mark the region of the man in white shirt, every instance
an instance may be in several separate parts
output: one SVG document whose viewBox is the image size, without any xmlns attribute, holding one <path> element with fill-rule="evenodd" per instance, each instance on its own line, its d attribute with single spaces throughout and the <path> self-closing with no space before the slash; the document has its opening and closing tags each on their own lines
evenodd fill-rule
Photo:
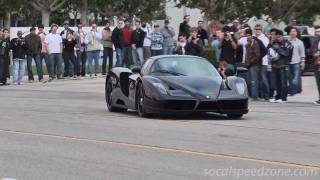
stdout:
<svg viewBox="0 0 320 180">
<path fill-rule="evenodd" d="M 57 24 L 53 24 L 51 27 L 51 33 L 46 36 L 44 41 L 47 47 L 49 58 L 50 69 L 48 70 L 49 74 L 49 81 L 52 81 L 55 77 L 55 75 L 57 75 L 57 79 L 63 79 L 61 75 L 62 75 L 62 52 L 63 48 L 62 41 L 62 37 L 57 33 L 58 27 L 58 25 Z"/>
<path fill-rule="evenodd" d="M 271 67 L 268 60 L 267 55 L 265 55 L 262 59 L 262 63 L 260 73 L 260 78 L 261 76 L 260 82 L 259 95 L 263 98 L 268 101 L 270 98 L 270 86 L 269 82 L 268 73 L 270 73 Z M 267 48 L 268 48 L 270 41 L 266 35 L 262 33 L 262 26 L 259 24 L 258 23 L 255 27 L 255 33 L 257 38 L 262 42 L 266 49 Z"/>
<path fill-rule="evenodd" d="M 151 56 L 151 34 L 152 30 L 151 27 L 150 27 L 145 23 L 143 23 L 142 26 L 142 30 L 146 32 L 146 36 L 145 36 L 143 45 L 144 59 L 146 60 L 150 58 Z"/>
<path fill-rule="evenodd" d="M 297 38 L 299 33 L 297 29 L 298 28 L 292 27 L 290 31 L 290 41 L 293 47 L 293 52 L 291 61 L 289 67 L 289 85 L 288 94 L 292 96 L 296 94 L 301 92 L 301 71 L 304 70 L 305 66 L 305 56 L 306 58 L 304 43 L 300 40 Z"/>
</svg>

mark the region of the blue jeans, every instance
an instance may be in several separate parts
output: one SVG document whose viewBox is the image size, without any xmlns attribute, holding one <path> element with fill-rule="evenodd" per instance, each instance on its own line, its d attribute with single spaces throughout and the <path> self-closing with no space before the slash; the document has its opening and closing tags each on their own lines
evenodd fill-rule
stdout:
<svg viewBox="0 0 320 180">
<path fill-rule="evenodd" d="M 40 61 L 43 62 L 43 59 L 46 65 L 48 74 L 49 74 L 50 65 L 49 62 L 49 58 L 47 53 L 41 53 L 40 56 Z"/>
<path fill-rule="evenodd" d="M 62 58 L 62 54 L 60 53 L 51 53 L 53 54 L 49 54 L 49 62 L 50 70 L 47 72 L 49 72 L 49 76 L 50 78 L 54 78 L 56 74 L 58 78 L 60 78 L 62 74 L 62 63 L 63 59 Z"/>
<path fill-rule="evenodd" d="M 94 74 L 95 73 L 96 75 L 99 71 L 99 64 L 100 54 L 100 50 L 97 50 L 93 51 L 87 51 L 88 65 L 88 70 L 89 76 L 92 76 L 93 72 L 93 60 L 95 64 Z"/>
<path fill-rule="evenodd" d="M 144 58 L 143 49 L 142 47 L 140 48 L 132 49 L 133 60 L 136 65 L 138 65 L 142 66 L 144 62 Z"/>
<path fill-rule="evenodd" d="M 300 67 L 301 68 L 299 63 L 295 63 L 297 64 L 290 64 L 289 67 L 289 87 L 288 92 L 290 95 L 294 95 L 301 92 L 301 71 Z"/>
<path fill-rule="evenodd" d="M 288 90 L 287 82 L 288 78 L 287 79 L 288 72 L 287 74 L 288 68 L 286 67 L 281 67 L 279 68 L 272 68 L 272 82 L 275 83 L 276 94 L 275 99 L 277 100 L 281 99 L 281 100 L 285 101 L 287 100 Z"/>
<path fill-rule="evenodd" d="M 114 49 L 116 50 L 116 60 L 117 58 L 116 65 L 114 66 L 119 67 L 123 67 L 124 65 L 124 64 L 123 49 L 118 48 Z"/>
<path fill-rule="evenodd" d="M 77 60 L 81 65 L 79 66 L 81 66 L 80 70 L 81 76 L 85 76 L 86 72 L 86 66 L 87 56 L 85 51 L 83 51 L 77 50 Z"/>
<path fill-rule="evenodd" d="M 262 76 L 260 76 L 261 78 L 260 93 L 262 97 L 263 98 L 267 100 L 270 98 L 270 88 L 268 74 L 268 66 L 264 65 L 262 65 L 260 75 Z"/>
<path fill-rule="evenodd" d="M 250 93 L 251 98 L 255 98 L 253 99 L 260 97 L 258 96 L 259 90 L 259 69 L 258 65 L 253 65 L 249 67 L 249 71 L 248 75 L 250 90 L 251 90 Z"/>
<path fill-rule="evenodd" d="M 172 55 L 173 53 L 173 47 L 171 46 L 169 47 L 164 47 L 164 55 Z"/>
<path fill-rule="evenodd" d="M 102 74 L 106 74 L 106 67 L 107 61 L 109 58 L 108 66 L 109 72 L 111 68 L 112 70 L 113 64 L 113 48 L 105 47 L 104 46 L 103 57 L 102 70 Z"/>
<path fill-rule="evenodd" d="M 28 80 L 34 80 L 34 78 L 32 68 L 32 59 L 34 59 L 36 66 L 37 69 L 37 73 L 39 81 L 43 79 L 42 61 L 41 59 L 40 61 L 40 54 L 28 54 L 27 57 L 27 62 L 28 76 Z"/>
<path fill-rule="evenodd" d="M 25 71 L 25 67 L 26 61 L 25 59 L 13 59 L 13 81 L 19 83 L 21 83 L 23 79 Z"/>
</svg>

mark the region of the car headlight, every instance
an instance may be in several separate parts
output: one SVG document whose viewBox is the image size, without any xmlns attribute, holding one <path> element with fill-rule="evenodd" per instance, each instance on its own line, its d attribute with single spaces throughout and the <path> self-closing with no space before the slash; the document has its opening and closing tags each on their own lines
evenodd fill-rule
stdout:
<svg viewBox="0 0 320 180">
<path fill-rule="evenodd" d="M 244 95 L 245 93 L 245 84 L 242 82 L 238 82 L 234 85 L 236 85 L 237 92 L 241 95 Z"/>
<path fill-rule="evenodd" d="M 156 87 L 159 91 L 161 94 L 167 94 L 167 88 L 161 83 L 152 83 L 154 87 Z"/>
</svg>

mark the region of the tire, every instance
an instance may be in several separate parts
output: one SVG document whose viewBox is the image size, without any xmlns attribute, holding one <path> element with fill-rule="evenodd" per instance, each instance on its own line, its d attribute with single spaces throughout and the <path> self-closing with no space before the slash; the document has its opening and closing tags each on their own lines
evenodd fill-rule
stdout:
<svg viewBox="0 0 320 180">
<path fill-rule="evenodd" d="M 231 119 L 241 119 L 243 116 L 243 114 L 227 114 L 227 117 Z"/>
<path fill-rule="evenodd" d="M 108 110 L 110 111 L 108 112 L 125 112 L 128 110 L 124 108 L 120 108 L 112 106 L 112 97 L 111 95 L 115 85 L 113 81 L 115 80 L 115 77 L 113 76 L 111 76 L 106 78 L 105 91 L 105 98 Z"/>
<path fill-rule="evenodd" d="M 145 96 L 143 87 L 142 83 L 138 83 L 137 89 L 136 104 L 136 108 L 138 113 L 140 117 L 145 117 L 143 118 L 151 117 L 151 114 L 150 113 L 146 113 L 144 109 L 144 102 Z"/>
</svg>

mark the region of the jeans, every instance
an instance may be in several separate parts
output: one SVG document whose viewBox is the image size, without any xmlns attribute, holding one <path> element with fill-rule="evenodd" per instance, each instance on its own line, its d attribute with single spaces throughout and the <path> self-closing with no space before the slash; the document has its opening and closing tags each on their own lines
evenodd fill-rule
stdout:
<svg viewBox="0 0 320 180">
<path fill-rule="evenodd" d="M 143 47 L 144 57 L 145 61 L 146 60 L 150 58 L 151 56 L 151 47 L 149 46 L 145 46 Z"/>
<path fill-rule="evenodd" d="M 109 72 L 111 68 L 112 70 L 113 64 L 113 48 L 105 47 L 104 46 L 103 57 L 102 70 L 102 74 L 106 74 L 106 69 L 107 59 L 109 59 L 108 66 L 108 68 Z"/>
<path fill-rule="evenodd" d="M 27 62 L 28 76 L 28 80 L 34 80 L 34 78 L 32 68 L 32 59 L 34 59 L 36 65 L 38 77 L 39 81 L 43 79 L 42 61 L 41 59 L 40 61 L 40 54 L 28 54 L 27 57 Z"/>
<path fill-rule="evenodd" d="M 276 94 L 275 99 L 278 100 L 280 99 L 284 101 L 287 101 L 288 90 L 287 79 L 288 81 L 287 75 L 288 67 L 281 67 L 279 68 L 272 68 L 272 80 L 275 84 Z"/>
<path fill-rule="evenodd" d="M 25 67 L 26 61 L 25 59 L 13 59 L 13 81 L 19 83 L 21 83 L 23 79 L 25 71 Z"/>
<path fill-rule="evenodd" d="M 319 101 L 320 99 L 320 67 L 315 67 L 315 77 L 317 85 L 319 96 Z"/>
<path fill-rule="evenodd" d="M 80 70 L 80 66 L 81 66 L 81 70 L 80 72 L 81 76 L 85 76 L 86 72 L 86 66 L 87 56 L 85 51 L 83 51 L 77 50 L 77 61 L 80 63 L 81 61 L 81 65 L 80 64 L 79 67 Z"/>
<path fill-rule="evenodd" d="M 119 48 L 114 49 L 116 50 L 116 59 L 117 59 L 116 63 L 116 67 L 123 67 L 124 65 L 124 55 L 123 57 L 124 53 L 123 55 L 123 49 Z"/>
<path fill-rule="evenodd" d="M 49 74 L 50 65 L 49 62 L 49 58 L 47 53 L 41 53 L 40 56 L 40 61 L 43 62 L 43 59 L 46 65 L 48 74 Z"/>
<path fill-rule="evenodd" d="M 144 62 L 143 48 L 135 48 L 137 49 L 132 49 L 132 54 L 134 63 L 139 66 L 142 66 Z"/>
<path fill-rule="evenodd" d="M 156 56 L 163 55 L 163 49 L 159 50 L 151 50 L 151 54 L 152 56 Z"/>
<path fill-rule="evenodd" d="M 64 52 L 64 57 L 66 62 L 67 61 L 72 62 L 73 66 L 73 74 L 68 67 L 66 70 L 68 71 L 64 73 L 64 74 L 71 77 L 71 76 L 75 75 L 80 76 L 80 63 L 76 57 L 74 52 Z M 70 64 L 69 65 L 70 67 Z"/>
<path fill-rule="evenodd" d="M 6 64 L 7 59 L 2 55 L 0 55 L 0 83 L 1 83 L 5 84 L 7 81 L 7 69 L 6 71 L 7 67 L 6 66 L 7 62 Z"/>
<path fill-rule="evenodd" d="M 171 46 L 169 47 L 164 47 L 164 55 L 172 55 L 173 53 L 173 47 Z"/>
<path fill-rule="evenodd" d="M 50 78 L 54 78 L 56 74 L 57 76 L 57 78 L 61 78 L 62 72 L 62 54 L 60 53 L 51 53 L 53 54 L 49 54 L 49 62 L 50 66 L 49 75 Z"/>
<path fill-rule="evenodd" d="M 267 100 L 270 98 L 270 89 L 268 73 L 269 73 L 268 70 L 268 66 L 266 65 L 262 65 L 260 73 L 261 80 L 260 83 L 260 93 L 258 93 L 262 96 L 261 97 Z"/>
<path fill-rule="evenodd" d="M 249 67 L 248 79 L 249 79 L 250 92 L 251 94 L 250 93 L 251 98 L 255 98 L 254 99 L 258 98 L 259 88 L 259 69 L 258 65 L 253 65 Z"/>
<path fill-rule="evenodd" d="M 128 46 L 126 47 L 124 47 L 123 52 L 123 58 L 124 64 L 126 64 L 127 66 L 131 66 L 129 65 L 133 64 L 132 49 L 130 45 L 130 47 Z"/>
<path fill-rule="evenodd" d="M 93 72 L 93 60 L 95 64 L 94 74 L 95 73 L 96 75 L 99 71 L 99 64 L 100 54 L 100 50 L 96 50 L 94 51 L 89 51 L 87 52 L 88 62 L 88 70 L 89 76 L 92 76 Z"/>
<path fill-rule="evenodd" d="M 301 92 L 301 86 L 302 82 L 301 75 L 301 68 L 299 63 L 295 63 L 297 64 L 290 64 L 289 67 L 289 87 L 288 92 L 290 95 L 294 95 Z"/>
</svg>

